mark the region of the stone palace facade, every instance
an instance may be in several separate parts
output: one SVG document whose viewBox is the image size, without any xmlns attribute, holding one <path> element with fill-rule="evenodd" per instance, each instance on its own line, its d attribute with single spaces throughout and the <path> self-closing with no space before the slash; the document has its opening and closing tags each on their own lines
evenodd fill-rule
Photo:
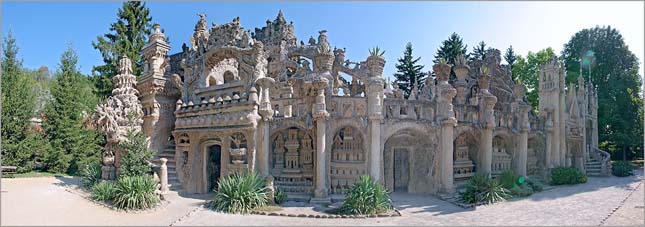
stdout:
<svg viewBox="0 0 645 227">
<path fill-rule="evenodd" d="M 135 85 L 142 109 L 143 129 L 157 155 L 168 159 L 168 174 L 172 188 L 188 193 L 207 193 L 213 190 L 218 180 L 236 171 L 253 170 L 266 177 L 272 176 L 276 187 L 286 192 L 293 198 L 303 197 L 318 201 L 329 200 L 331 195 L 341 194 L 362 175 L 371 175 L 390 190 L 414 193 L 451 193 L 468 178 L 479 172 L 495 175 L 510 169 L 523 176 L 546 177 L 551 167 L 572 166 L 597 175 L 609 174 L 609 154 L 598 149 L 597 98 L 593 85 L 579 78 L 578 83 L 565 88 L 563 67 L 554 59 L 540 68 L 539 75 L 539 110 L 533 112 L 525 97 L 525 86 L 512 80 L 508 66 L 502 65 L 499 50 L 490 50 L 483 61 L 468 61 L 459 56 L 454 66 L 443 63 L 433 65 L 433 79 L 428 79 L 425 85 L 416 84 L 409 98 L 404 98 L 402 91 L 386 82 L 382 74 L 386 60 L 377 53 L 370 53 L 363 62 L 345 59 L 345 50 L 330 46 L 325 29 L 305 43 L 296 39 L 293 23 L 287 22 L 280 11 L 276 19 L 253 31 L 243 29 L 239 17 L 228 23 L 207 25 L 206 15 L 201 14 L 188 45 L 184 44 L 181 52 L 168 56 L 169 47 L 158 23 L 143 50 L 145 68 Z M 451 70 L 457 78 L 450 78 Z"/>
</svg>

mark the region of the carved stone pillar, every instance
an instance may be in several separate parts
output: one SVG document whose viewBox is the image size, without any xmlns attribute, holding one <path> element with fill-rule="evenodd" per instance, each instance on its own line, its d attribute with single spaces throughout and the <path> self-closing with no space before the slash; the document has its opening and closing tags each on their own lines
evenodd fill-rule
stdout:
<svg viewBox="0 0 645 227">
<path fill-rule="evenodd" d="M 516 171 L 518 175 L 525 176 L 527 175 L 527 169 L 528 147 L 528 132 L 530 129 L 530 124 L 528 120 L 528 112 L 530 111 L 531 107 L 527 105 L 520 106 L 521 122 L 520 133 L 518 154 L 517 169 Z"/>
<path fill-rule="evenodd" d="M 554 153 L 552 144 L 553 142 L 553 132 L 554 134 L 553 125 L 553 121 L 551 120 L 551 116 L 550 111 L 546 110 L 546 118 L 545 122 L 546 136 L 546 149 L 545 160 L 546 158 L 545 164 L 548 170 L 554 167 L 553 153 Z"/>
<path fill-rule="evenodd" d="M 168 182 L 168 173 L 167 166 L 166 164 L 168 160 L 165 158 L 161 158 L 160 160 L 161 162 L 160 171 L 159 175 L 161 187 L 160 188 L 161 193 L 164 194 L 168 192 L 169 191 Z"/>
<path fill-rule="evenodd" d="M 258 167 L 262 176 L 267 177 L 270 173 L 270 164 L 269 155 L 271 151 L 270 146 L 271 141 L 270 138 L 270 133 L 269 120 L 272 118 L 274 111 L 271 106 L 270 99 L 269 87 L 273 86 L 275 80 L 268 77 L 260 78 L 257 82 L 261 89 L 261 96 L 259 101 L 255 96 L 254 87 L 251 91 L 253 99 L 259 103 L 259 107 L 258 114 L 262 117 L 258 125 L 258 138 L 262 141 L 258 150 L 259 153 L 258 158 Z"/>
<path fill-rule="evenodd" d="M 370 145 L 369 149 L 370 149 L 369 163 L 370 175 L 378 182 L 382 181 L 381 165 L 382 161 L 381 132 L 381 122 L 383 118 L 382 113 L 382 104 L 384 80 L 379 75 L 375 77 L 370 77 L 365 80 L 367 80 L 366 85 L 367 91 L 366 91 L 369 121 Z"/>
<path fill-rule="evenodd" d="M 483 106 L 484 110 L 483 127 L 480 141 L 482 154 L 481 159 L 481 164 L 479 169 L 484 173 L 489 174 L 491 173 L 492 163 L 492 151 L 493 129 L 495 126 L 495 117 L 493 111 L 494 105 L 496 104 L 497 98 L 491 94 L 488 95 L 484 93 L 482 94 Z"/>
<path fill-rule="evenodd" d="M 453 183 L 454 179 L 453 157 L 454 151 L 453 138 L 454 128 L 457 123 L 454 112 L 452 103 L 453 99 L 457 94 L 457 90 L 448 83 L 451 66 L 444 63 L 440 63 L 433 66 L 433 70 L 437 76 L 439 89 L 439 107 L 441 110 L 438 114 L 438 119 L 441 124 L 441 150 L 440 155 L 441 165 L 441 191 L 449 194 L 454 192 L 454 187 Z"/>
<path fill-rule="evenodd" d="M 329 114 L 326 110 L 325 101 L 325 96 L 324 92 L 327 85 L 328 80 L 324 78 L 313 82 L 314 89 L 317 94 L 312 111 L 316 127 L 316 160 L 315 183 L 315 197 L 311 202 L 318 203 L 327 203 L 331 202 L 328 196 L 328 188 L 326 182 L 327 178 L 326 157 L 326 123 Z"/>
</svg>

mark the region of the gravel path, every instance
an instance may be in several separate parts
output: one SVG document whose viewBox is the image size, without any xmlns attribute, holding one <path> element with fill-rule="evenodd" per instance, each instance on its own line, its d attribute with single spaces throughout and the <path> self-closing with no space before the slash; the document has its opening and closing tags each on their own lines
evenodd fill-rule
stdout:
<svg viewBox="0 0 645 227">
<path fill-rule="evenodd" d="M 528 197 L 468 210 L 456 206 L 428 195 L 393 194 L 392 199 L 404 217 L 357 219 L 317 219 L 252 215 L 236 215 L 219 213 L 200 207 L 205 198 L 189 198 L 172 195 L 171 202 L 159 211 L 144 213 L 127 213 L 115 211 L 92 203 L 78 195 L 65 190 L 67 186 L 77 184 L 77 180 L 70 178 L 36 178 L 2 179 L 2 188 L 1 225 L 184 225 L 310 225 L 465 225 L 587 225 L 591 226 L 604 225 L 643 225 L 645 218 L 643 206 L 644 189 L 642 168 L 637 176 L 624 178 L 612 177 L 590 177 L 588 183 L 579 185 L 557 187 Z"/>
</svg>

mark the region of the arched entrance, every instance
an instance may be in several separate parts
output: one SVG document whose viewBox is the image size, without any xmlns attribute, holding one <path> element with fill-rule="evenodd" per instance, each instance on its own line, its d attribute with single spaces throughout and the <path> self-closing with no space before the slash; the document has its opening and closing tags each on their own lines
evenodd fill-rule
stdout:
<svg viewBox="0 0 645 227">
<path fill-rule="evenodd" d="M 207 147 L 207 151 L 209 157 L 207 165 L 208 179 L 208 190 L 209 192 L 217 189 L 218 183 L 221 173 L 221 145 L 216 144 Z"/>
<path fill-rule="evenodd" d="M 433 193 L 437 191 L 441 185 L 437 184 L 440 175 L 438 170 L 437 141 L 434 131 L 426 132 L 420 130 L 405 128 L 405 129 L 394 131 L 385 142 L 383 150 L 383 178 L 384 184 L 389 191 L 416 193 Z"/>
</svg>

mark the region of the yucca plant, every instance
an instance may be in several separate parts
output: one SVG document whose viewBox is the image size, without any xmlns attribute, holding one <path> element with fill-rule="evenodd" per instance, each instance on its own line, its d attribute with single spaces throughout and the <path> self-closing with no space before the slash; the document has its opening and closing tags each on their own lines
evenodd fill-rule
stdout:
<svg viewBox="0 0 645 227">
<path fill-rule="evenodd" d="M 392 209 L 391 200 L 387 190 L 380 184 L 374 181 L 374 179 L 366 175 L 360 177 L 358 181 L 349 189 L 341 206 L 339 211 L 344 214 L 376 214 L 385 212 Z"/>
<path fill-rule="evenodd" d="M 92 192 L 92 197 L 96 200 L 105 202 L 111 200 L 115 197 L 116 192 L 116 188 L 113 182 L 107 181 L 102 181 L 92 186 L 91 190 Z"/>
<path fill-rule="evenodd" d="M 219 181 L 218 187 L 215 193 L 215 197 L 213 201 L 213 208 L 216 210 L 229 213 L 239 213 L 246 214 L 258 207 L 264 206 L 268 204 L 268 191 L 265 185 L 265 181 L 256 173 L 251 171 L 240 173 L 236 173 L 225 178 Z"/>
<path fill-rule="evenodd" d="M 159 197 L 155 193 L 157 185 L 153 178 L 148 176 L 130 176 L 126 177 L 121 177 L 116 184 L 116 190 L 114 200 L 114 205 L 119 208 L 131 210 L 132 209 L 146 209 L 151 208 L 158 204 L 160 201 Z"/>
<path fill-rule="evenodd" d="M 283 191 L 279 189 L 278 188 L 275 192 L 274 200 L 276 204 L 282 204 L 282 203 L 287 201 L 288 197 L 286 193 Z"/>
<path fill-rule="evenodd" d="M 373 56 L 383 56 L 385 52 L 386 51 L 382 50 L 377 46 L 374 47 L 369 50 L 370 55 Z"/>
<path fill-rule="evenodd" d="M 465 191 L 460 193 L 460 197 L 461 201 L 468 203 L 480 203 L 478 202 L 493 203 L 503 201 L 509 197 L 509 190 L 503 187 L 501 183 L 497 180 L 492 179 L 486 174 L 477 173 L 466 183 L 465 187 Z"/>
<path fill-rule="evenodd" d="M 505 199 L 510 197 L 510 191 L 502 186 L 502 184 L 497 180 L 494 180 L 494 179 L 489 182 L 481 193 L 481 201 L 489 204 L 499 202 L 500 202 L 507 200 Z"/>
<path fill-rule="evenodd" d="M 515 186 L 520 186 L 519 180 L 519 176 L 514 173 L 514 171 L 510 170 L 505 170 L 500 174 L 498 178 L 503 187 L 510 190 L 512 188 Z"/>
<path fill-rule="evenodd" d="M 85 166 L 82 171 L 81 174 L 81 182 L 83 186 L 87 188 L 91 188 L 101 180 L 102 171 L 101 170 L 101 164 L 97 162 L 98 163 L 93 163 Z"/>
</svg>

